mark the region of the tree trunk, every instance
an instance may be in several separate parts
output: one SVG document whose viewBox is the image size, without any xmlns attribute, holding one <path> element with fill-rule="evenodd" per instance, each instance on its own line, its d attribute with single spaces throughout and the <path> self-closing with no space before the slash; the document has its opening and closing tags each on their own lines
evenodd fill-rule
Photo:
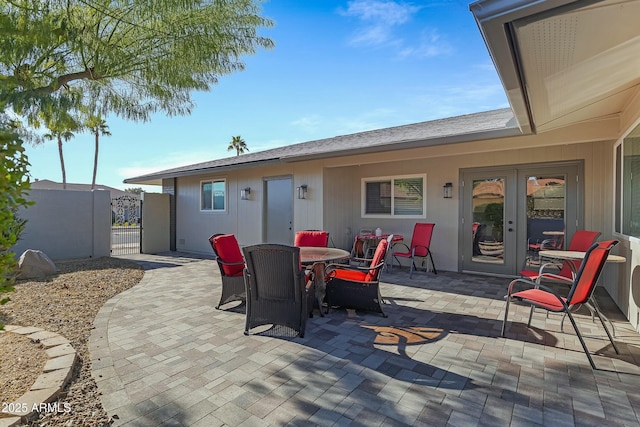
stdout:
<svg viewBox="0 0 640 427">
<path fill-rule="evenodd" d="M 98 158 L 99 146 L 99 135 L 97 131 L 96 130 L 95 137 L 95 143 L 94 158 L 94 162 L 93 173 L 91 189 L 94 190 L 95 188 L 96 179 L 97 171 Z"/>
<path fill-rule="evenodd" d="M 63 189 L 66 189 L 66 172 L 64 162 L 62 144 L 63 144 L 61 136 L 58 136 L 58 148 L 61 167 L 62 175 Z"/>
</svg>

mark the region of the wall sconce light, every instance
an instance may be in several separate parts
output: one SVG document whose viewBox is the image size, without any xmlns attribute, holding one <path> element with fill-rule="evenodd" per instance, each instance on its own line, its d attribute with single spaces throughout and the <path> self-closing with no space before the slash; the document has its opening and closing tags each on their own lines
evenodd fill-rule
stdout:
<svg viewBox="0 0 640 427">
<path fill-rule="evenodd" d="M 451 182 L 447 182 L 443 187 L 443 197 L 446 199 L 452 198 L 453 192 L 453 185 Z"/>
<path fill-rule="evenodd" d="M 298 187 L 297 188 L 297 198 L 300 199 L 305 199 L 306 197 L 307 189 L 307 185 L 302 185 Z"/>
<path fill-rule="evenodd" d="M 241 200 L 249 200 L 250 192 L 250 187 L 246 187 L 240 190 Z"/>
</svg>

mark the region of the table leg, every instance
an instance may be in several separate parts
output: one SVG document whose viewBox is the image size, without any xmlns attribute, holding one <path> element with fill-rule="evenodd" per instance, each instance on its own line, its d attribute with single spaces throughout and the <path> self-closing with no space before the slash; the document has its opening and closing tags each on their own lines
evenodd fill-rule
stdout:
<svg viewBox="0 0 640 427">
<path fill-rule="evenodd" d="M 323 302 L 325 298 L 326 293 L 325 270 L 325 263 L 321 262 L 315 262 L 312 267 L 314 277 L 315 299 L 317 301 L 321 317 L 324 317 L 323 308 Z"/>
</svg>

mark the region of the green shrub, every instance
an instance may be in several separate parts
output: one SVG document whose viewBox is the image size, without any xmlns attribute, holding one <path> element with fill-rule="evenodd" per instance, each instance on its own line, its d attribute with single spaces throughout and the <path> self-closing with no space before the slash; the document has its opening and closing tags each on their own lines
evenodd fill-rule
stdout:
<svg viewBox="0 0 640 427">
<path fill-rule="evenodd" d="M 0 305 L 5 303 L 10 299 L 2 295 L 12 291 L 17 272 L 17 264 L 14 253 L 9 250 L 16 244 L 25 225 L 26 221 L 17 217 L 17 212 L 20 207 L 25 207 L 33 203 L 26 200 L 25 196 L 30 187 L 28 168 L 29 164 L 23 148 L 23 142 L 16 131 L 17 127 L 15 123 L 7 119 L 6 116 L 0 115 Z"/>
</svg>

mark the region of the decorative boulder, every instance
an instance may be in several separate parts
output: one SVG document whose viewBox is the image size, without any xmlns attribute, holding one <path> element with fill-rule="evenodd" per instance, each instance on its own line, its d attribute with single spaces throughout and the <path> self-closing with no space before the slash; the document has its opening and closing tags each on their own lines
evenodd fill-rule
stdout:
<svg viewBox="0 0 640 427">
<path fill-rule="evenodd" d="M 20 257 L 18 264 L 20 273 L 19 278 L 43 278 L 49 275 L 55 274 L 57 272 L 57 268 L 53 262 L 46 254 L 39 250 L 27 249 Z"/>
</svg>

